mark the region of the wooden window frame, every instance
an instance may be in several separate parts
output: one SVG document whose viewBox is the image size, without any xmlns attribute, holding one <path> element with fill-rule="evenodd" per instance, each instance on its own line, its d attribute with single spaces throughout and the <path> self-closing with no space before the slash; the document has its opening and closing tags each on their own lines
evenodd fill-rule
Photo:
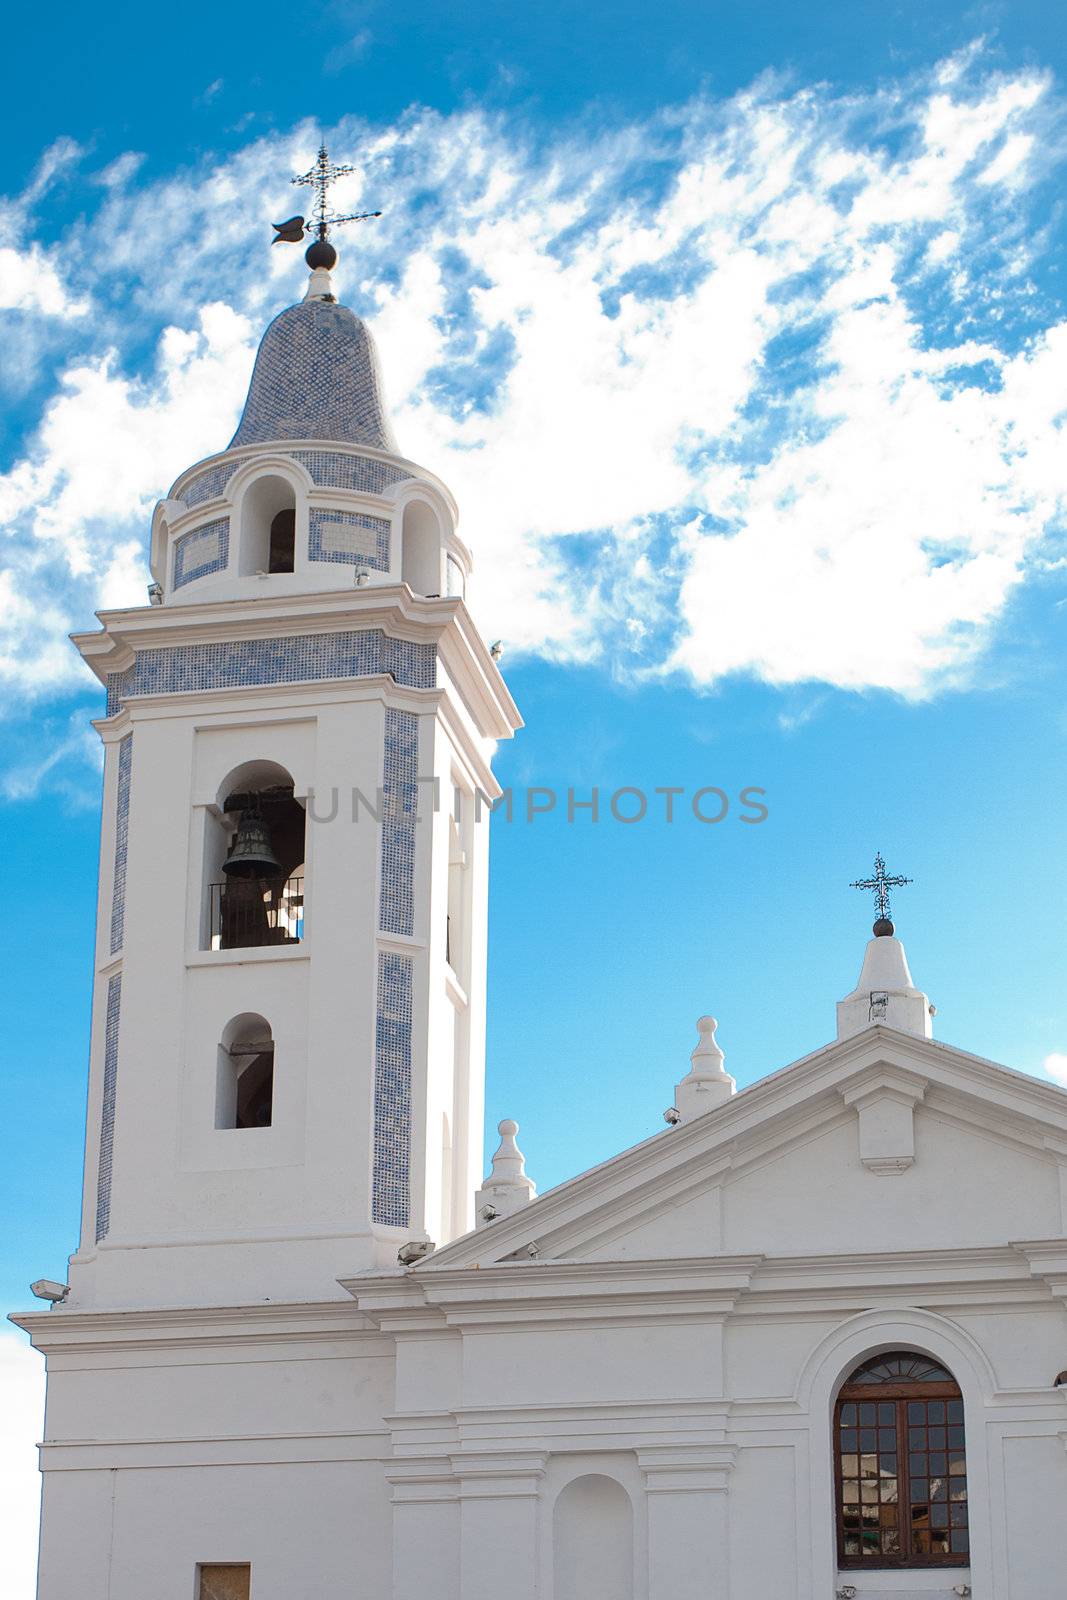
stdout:
<svg viewBox="0 0 1067 1600">
<path fill-rule="evenodd" d="M 962 1401 L 963 1397 L 956 1381 L 853 1382 L 853 1378 L 876 1360 L 890 1360 L 910 1352 L 889 1351 L 856 1369 L 838 1394 L 834 1409 L 833 1430 L 835 1513 L 838 1567 L 847 1571 L 878 1570 L 965 1568 L 970 1565 L 970 1553 L 915 1551 L 912 1544 L 910 1466 L 908 1402 L 919 1401 Z M 896 1408 L 898 1530 L 901 1549 L 899 1556 L 879 1552 L 876 1556 L 845 1555 L 845 1512 L 841 1441 L 843 1405 L 870 1403 L 892 1403 Z M 963 1527 L 969 1532 L 969 1481 L 965 1503 L 968 1515 Z M 966 1432 L 963 1447 L 965 1468 L 967 1455 Z"/>
</svg>

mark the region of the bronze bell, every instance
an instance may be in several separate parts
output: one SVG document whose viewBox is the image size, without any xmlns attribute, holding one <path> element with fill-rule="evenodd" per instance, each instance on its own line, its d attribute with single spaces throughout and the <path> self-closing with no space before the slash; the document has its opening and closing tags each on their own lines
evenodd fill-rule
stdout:
<svg viewBox="0 0 1067 1600">
<path fill-rule="evenodd" d="M 269 832 L 257 804 L 242 810 L 233 843 L 221 870 L 230 877 L 250 879 L 271 877 L 280 873 L 280 864 L 272 849 Z"/>
</svg>

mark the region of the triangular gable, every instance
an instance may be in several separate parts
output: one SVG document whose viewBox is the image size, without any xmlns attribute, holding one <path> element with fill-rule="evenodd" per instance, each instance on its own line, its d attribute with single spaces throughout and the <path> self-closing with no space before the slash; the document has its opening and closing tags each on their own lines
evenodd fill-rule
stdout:
<svg viewBox="0 0 1067 1600">
<path fill-rule="evenodd" d="M 1042 1164 L 1050 1226 L 1023 1228 L 1028 1237 L 1067 1229 L 1067 1091 L 953 1048 L 877 1025 L 848 1040 L 837 1042 L 755 1083 L 715 1110 L 657 1135 L 549 1191 L 528 1206 L 437 1251 L 418 1269 L 421 1275 L 444 1267 L 484 1266 L 534 1255 L 546 1260 L 613 1256 L 613 1242 L 642 1231 L 647 1239 L 655 1236 L 654 1222 L 670 1211 L 679 1222 L 697 1198 L 736 1180 L 740 1173 L 790 1161 L 790 1153 L 810 1146 L 809 1166 L 841 1159 L 847 1146 L 850 1165 L 887 1178 L 906 1171 L 915 1159 L 915 1111 L 918 1106 L 924 1123 L 970 1130 L 974 1136 L 1026 1155 L 1029 1164 L 1004 1169 L 1027 1180 L 1034 1160 Z M 706 1224 L 706 1207 L 701 1212 L 703 1248 L 679 1240 L 679 1253 L 715 1254 L 719 1244 Z M 891 1190 L 870 1191 L 872 1207 L 894 1197 Z"/>
</svg>

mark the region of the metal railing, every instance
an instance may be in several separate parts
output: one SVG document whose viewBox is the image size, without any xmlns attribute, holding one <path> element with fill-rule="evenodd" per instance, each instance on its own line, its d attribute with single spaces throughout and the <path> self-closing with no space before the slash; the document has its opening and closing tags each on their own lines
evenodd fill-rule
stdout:
<svg viewBox="0 0 1067 1600">
<path fill-rule="evenodd" d="M 213 950 L 257 947 L 298 943 L 303 939 L 304 923 L 303 876 L 276 883 L 260 879 L 230 879 L 209 885 L 209 948 Z"/>
</svg>

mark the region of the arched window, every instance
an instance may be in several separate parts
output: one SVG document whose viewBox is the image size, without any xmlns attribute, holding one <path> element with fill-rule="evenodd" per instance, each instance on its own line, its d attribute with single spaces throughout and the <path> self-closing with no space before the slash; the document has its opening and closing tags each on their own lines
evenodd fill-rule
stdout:
<svg viewBox="0 0 1067 1600">
<path fill-rule="evenodd" d="M 438 596 L 441 591 L 441 538 L 437 517 L 430 505 L 416 499 L 405 506 L 402 519 L 401 577 L 416 594 Z"/>
<path fill-rule="evenodd" d="M 214 949 L 244 948 L 301 942 L 304 932 L 304 871 L 306 820 L 304 805 L 294 797 L 293 777 L 280 765 L 266 760 L 247 762 L 233 771 L 219 788 L 217 804 L 207 812 L 204 857 L 205 914 L 203 920 L 203 948 Z"/>
<path fill-rule="evenodd" d="M 274 1043 L 269 1023 L 259 1014 L 245 1013 L 233 1019 L 224 1030 L 218 1049 L 218 1070 L 216 1108 L 216 1127 L 220 1129 L 249 1129 L 269 1127 L 273 1119 Z"/>
<path fill-rule="evenodd" d="M 846 1568 L 966 1566 L 969 1560 L 964 1412 L 960 1389 L 949 1371 L 927 1356 L 899 1351 L 876 1355 L 857 1368 L 842 1387 L 836 1405 L 834 1431 L 839 1566 Z"/>
<path fill-rule="evenodd" d="M 272 474 L 259 477 L 248 487 L 241 502 L 240 519 L 239 571 L 242 576 L 251 576 L 293 572 L 295 557 L 296 500 L 294 489 L 287 479 Z"/>
</svg>

